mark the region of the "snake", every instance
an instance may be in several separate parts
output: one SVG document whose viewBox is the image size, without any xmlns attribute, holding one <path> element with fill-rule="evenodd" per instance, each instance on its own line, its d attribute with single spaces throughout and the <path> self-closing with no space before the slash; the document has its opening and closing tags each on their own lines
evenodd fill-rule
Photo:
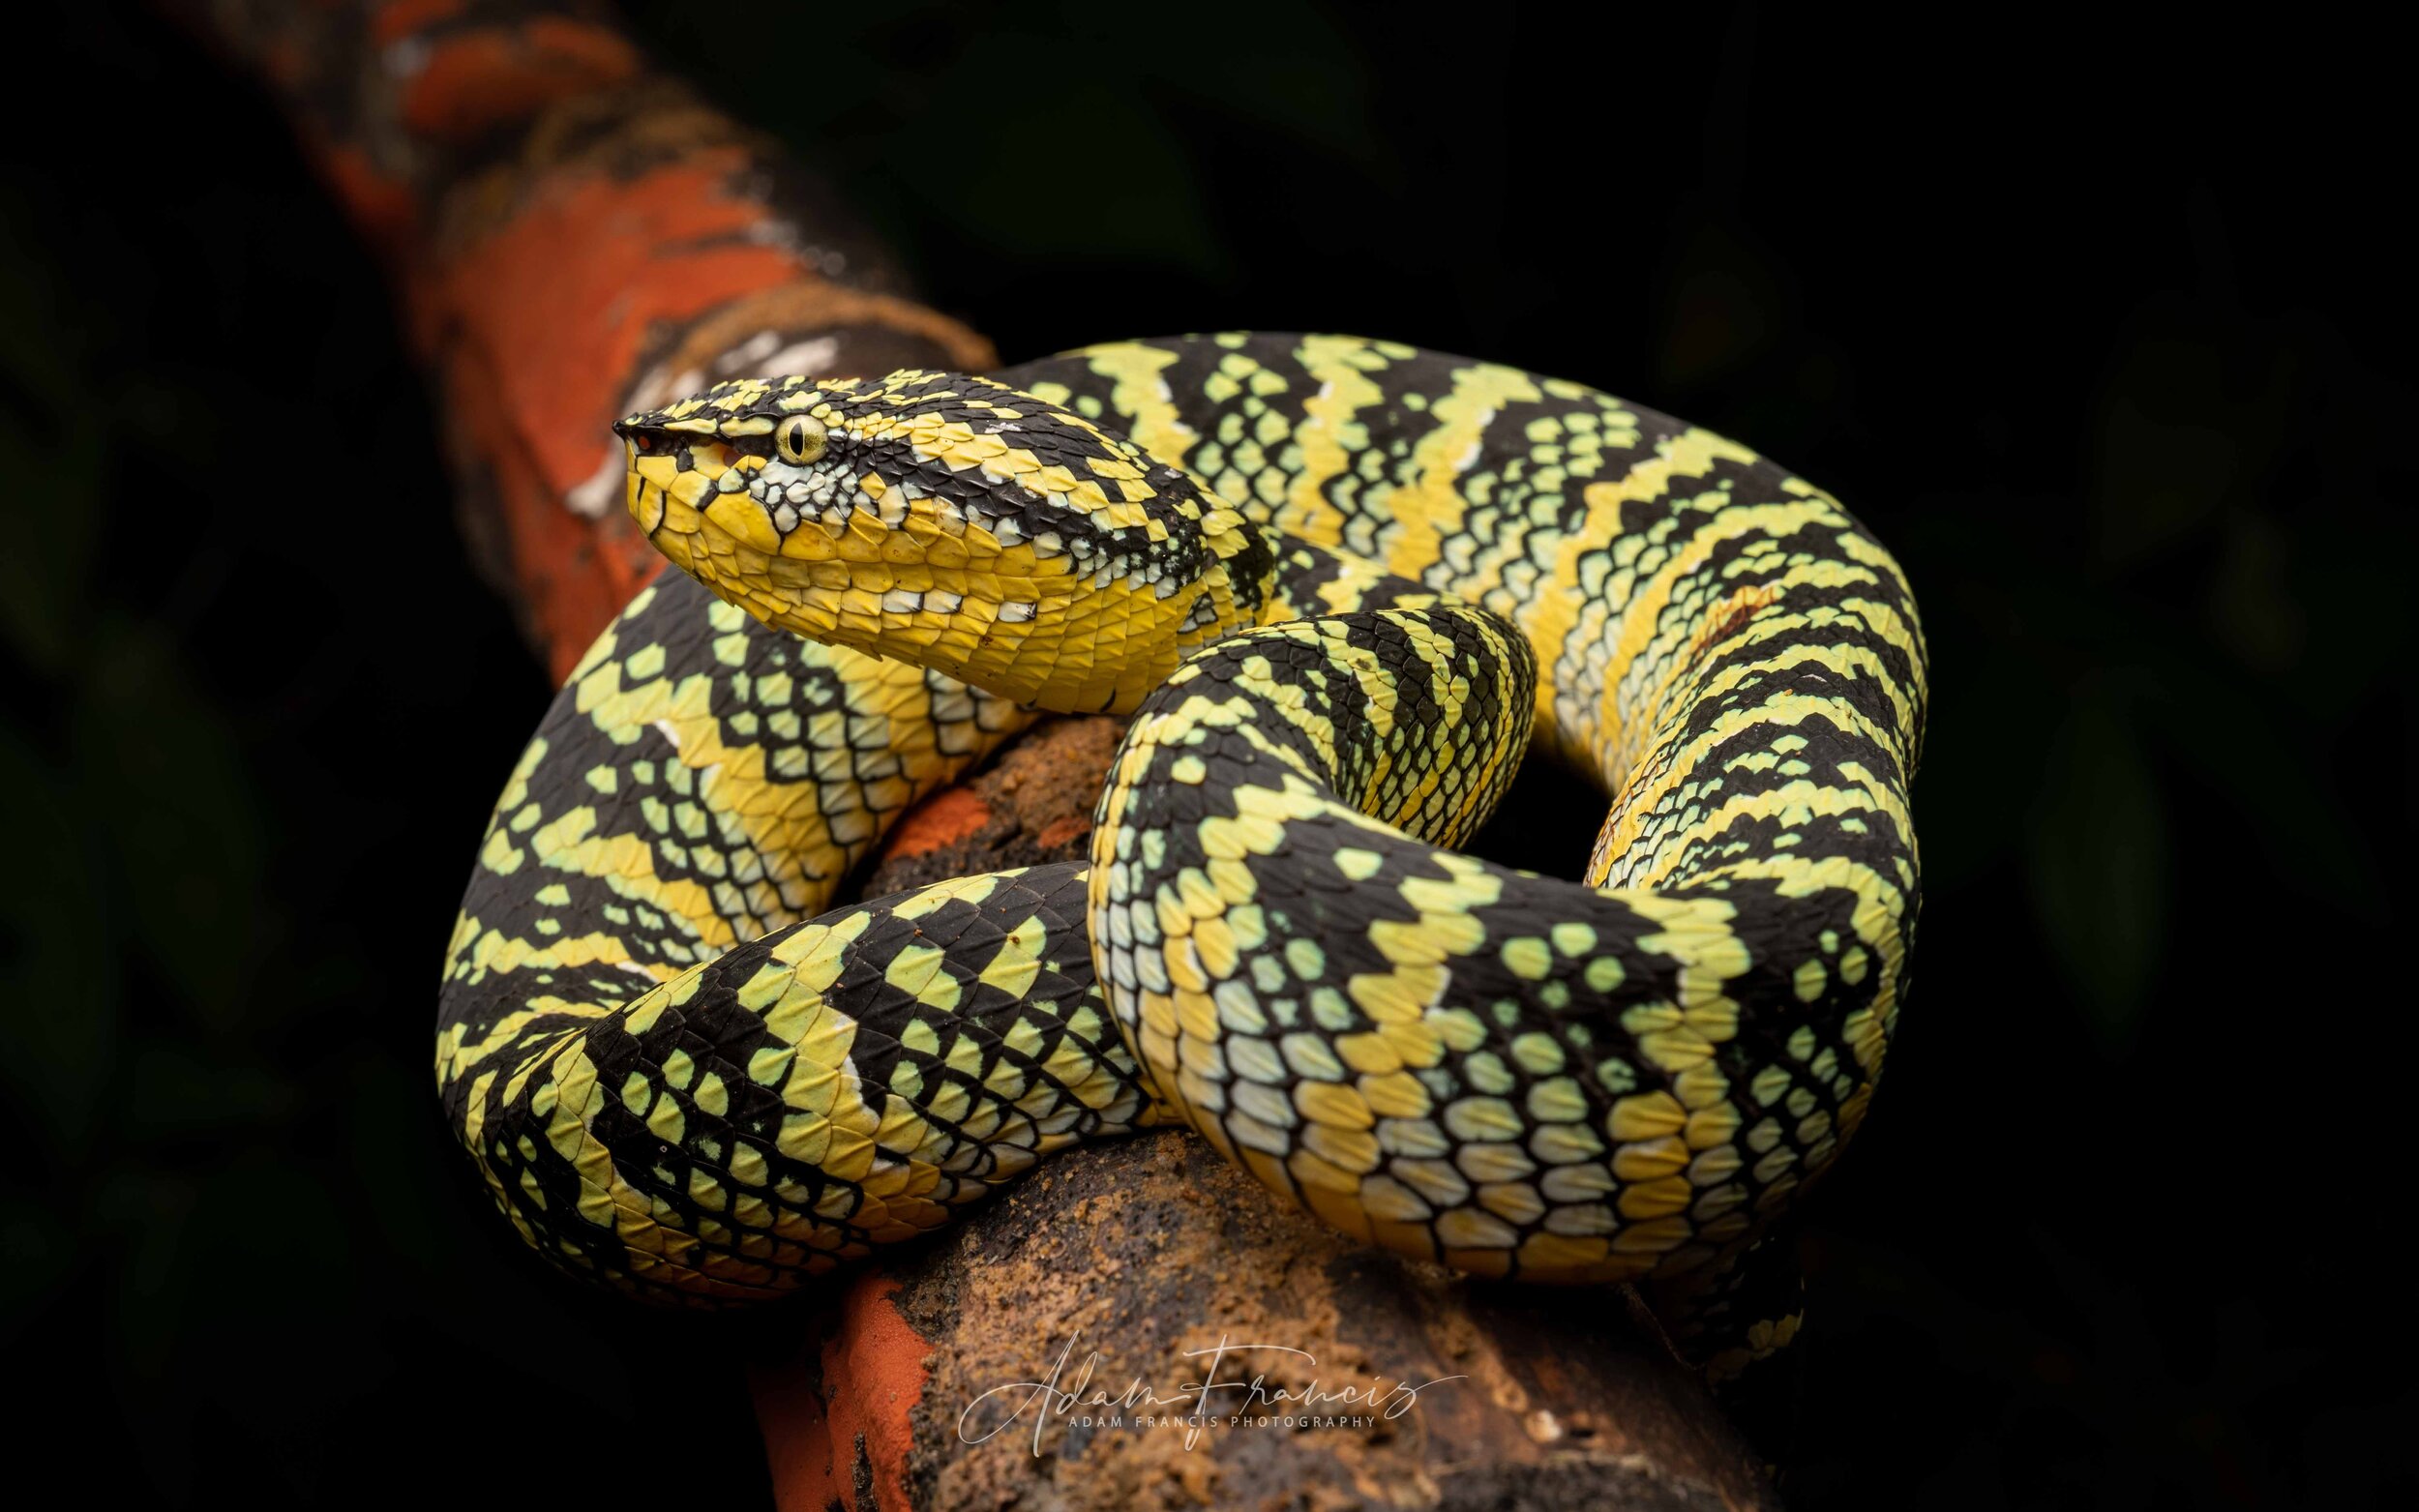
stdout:
<svg viewBox="0 0 2419 1512">
<path fill-rule="evenodd" d="M 763 1301 L 929 1232 L 1063 1147 L 1160 1124 L 1187 1126 L 1276 1196 L 1364 1243 L 1485 1278 L 1662 1287 L 1717 1379 L 1788 1344 L 1797 1312 L 1746 1301 L 1754 1265 L 1865 1118 L 1904 998 L 1920 885 L 1908 793 L 1924 728 L 1926 656 L 1912 593 L 1890 552 L 1830 494 L 1722 436 L 1575 382 L 1391 342 L 1341 336 L 1231 333 L 1100 344 L 995 372 L 739 378 L 620 422 L 629 512 L 667 561 L 568 675 L 493 809 L 444 962 L 435 1073 L 449 1124 L 518 1232 L 555 1265 L 648 1301 L 720 1307 Z M 835 909 L 837 896 L 899 816 L 1052 711 L 1131 715 L 1096 810 L 1088 860 L 963 877 Z M 1461 852 L 1531 753 L 1594 781 L 1606 813 L 1581 879 L 1538 875 Z"/>
</svg>

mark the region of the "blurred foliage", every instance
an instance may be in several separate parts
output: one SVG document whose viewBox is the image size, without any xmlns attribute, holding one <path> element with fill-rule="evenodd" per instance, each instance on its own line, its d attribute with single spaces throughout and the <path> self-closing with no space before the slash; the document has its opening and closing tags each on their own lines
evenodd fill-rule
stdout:
<svg viewBox="0 0 2419 1512">
<path fill-rule="evenodd" d="M 2419 1398 L 2359 1376 L 2406 1333 L 2392 1253 L 2400 977 L 2391 963 L 2414 815 L 2410 301 L 2370 163 L 2389 99 L 2320 37 L 1994 27 L 1972 44 L 1822 13 L 1488 11 L 1445 27 L 1243 2 L 1206 12 L 919 1 L 859 12 L 639 6 L 634 21 L 661 56 L 835 179 L 949 307 L 1021 357 L 1096 338 L 1237 325 L 1363 330 L 1580 377 L 1746 439 L 1845 497 L 1902 556 L 1927 616 L 1936 700 L 1918 801 L 1928 887 L 1913 996 L 1873 1119 L 1818 1209 L 1797 1493 L 1804 1505 L 2233 1505 L 2410 1497 L 2397 1436 Z M 70 1410 L 130 1420 L 130 1470 L 172 1500 L 233 1485 L 267 1500 L 326 1497 L 367 1469 L 404 1491 L 477 1471 L 498 1499 L 560 1494 L 573 1456 L 612 1453 L 615 1490 L 715 1501 L 762 1496 L 735 1329 L 699 1329 L 592 1304 L 536 1272 L 452 1156 L 426 1080 L 435 964 L 481 821 L 546 693 L 455 539 L 425 402 L 389 333 L 382 290 L 256 100 L 139 15 L 55 17 L 68 55 L 146 133 L 142 196 L 81 193 L 122 168 L 103 139 L 42 135 L 30 97 L 0 189 L 1 785 L 16 864 L 0 871 L 0 1066 L 15 1160 L 0 1175 L 9 1346 L 89 1374 Z M 1532 792 L 1532 852 L 1568 849 L 1552 799 Z"/>
</svg>

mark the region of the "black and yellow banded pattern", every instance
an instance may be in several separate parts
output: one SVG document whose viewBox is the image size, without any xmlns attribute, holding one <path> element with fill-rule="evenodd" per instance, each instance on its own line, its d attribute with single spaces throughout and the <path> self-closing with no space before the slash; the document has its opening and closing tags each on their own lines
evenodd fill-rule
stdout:
<svg viewBox="0 0 2419 1512">
<path fill-rule="evenodd" d="M 1912 599 L 1890 555 L 1828 495 L 1725 439 L 1569 382 L 1362 339 L 1242 334 L 1109 344 L 979 379 L 919 372 L 863 381 L 748 380 L 627 422 L 633 514 L 680 566 L 631 606 L 571 677 L 499 803 L 446 965 L 438 1078 L 455 1123 L 514 1222 L 557 1262 L 659 1300 L 757 1298 L 917 1231 L 1068 1141 L 1180 1117 L 1275 1191 L 1371 1242 L 1483 1274 L 1596 1281 L 1722 1277 L 1862 1121 L 1896 1019 L 1918 898 L 1907 791 L 1924 723 L 1924 652 Z M 824 914 L 838 881 L 902 810 L 1023 726 L 1025 705 L 1139 710 L 1100 810 L 1091 865 L 977 877 Z M 1610 801 L 1585 883 L 1539 877 L 1458 854 L 1532 741 L 1598 776 Z"/>
</svg>

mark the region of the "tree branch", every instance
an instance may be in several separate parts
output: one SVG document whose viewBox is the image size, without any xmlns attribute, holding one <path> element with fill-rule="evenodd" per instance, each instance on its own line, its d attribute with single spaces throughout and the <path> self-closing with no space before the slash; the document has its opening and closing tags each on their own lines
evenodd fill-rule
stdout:
<svg viewBox="0 0 2419 1512">
<path fill-rule="evenodd" d="M 797 1343 L 791 1359 L 757 1372 L 756 1393 L 781 1505 L 799 1508 L 1251 1503 L 1661 1508 L 1761 1505 L 1769 1496 L 1749 1457 L 1623 1291 L 1543 1291 L 1481 1284 L 1374 1252 L 1290 1211 L 1186 1136 L 1163 1133 L 1066 1154 L 936 1242 L 835 1285 L 824 1303 L 770 1315 Z M 624 515 L 612 419 L 739 371 L 880 372 L 910 365 L 980 371 L 996 361 L 982 337 L 910 299 L 890 258 L 777 149 L 659 74 L 596 8 L 515 0 L 391 0 L 381 5 L 186 0 L 170 9 L 273 88 L 325 179 L 392 270 L 407 333 L 439 390 L 464 529 L 481 569 L 518 608 L 530 641 L 559 677 L 660 563 Z M 1081 854 L 1118 726 L 1092 719 L 1045 724 L 979 779 L 922 805 L 893 836 L 868 891 Z M 1227 1356 L 1213 1379 L 1330 1391 L 1439 1380 L 1398 1413 L 1329 1402 L 1319 1415 L 1374 1417 L 1366 1426 L 1300 1432 L 1260 1427 L 1089 1430 L 1040 1408 L 977 1444 L 997 1396 L 961 1429 L 961 1412 L 995 1387 L 1041 1379 L 1067 1347 L 1065 1388 L 1095 1350 L 1091 1388 L 1115 1396 L 1145 1385 L 1126 1416 L 1173 1412 L 1221 1340 L 1308 1352 Z M 1289 1409 L 1214 1388 L 1204 1406 L 1260 1418 Z"/>
</svg>

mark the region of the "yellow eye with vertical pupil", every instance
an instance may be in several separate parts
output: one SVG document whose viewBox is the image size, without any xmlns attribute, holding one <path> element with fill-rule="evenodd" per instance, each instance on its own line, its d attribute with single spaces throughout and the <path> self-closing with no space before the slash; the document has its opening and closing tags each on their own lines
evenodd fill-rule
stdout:
<svg viewBox="0 0 2419 1512">
<path fill-rule="evenodd" d="M 820 459 L 826 448 L 826 429 L 808 416 L 796 415 L 785 420 L 777 430 L 775 437 L 777 450 L 782 459 L 792 463 L 803 464 Z"/>
</svg>

